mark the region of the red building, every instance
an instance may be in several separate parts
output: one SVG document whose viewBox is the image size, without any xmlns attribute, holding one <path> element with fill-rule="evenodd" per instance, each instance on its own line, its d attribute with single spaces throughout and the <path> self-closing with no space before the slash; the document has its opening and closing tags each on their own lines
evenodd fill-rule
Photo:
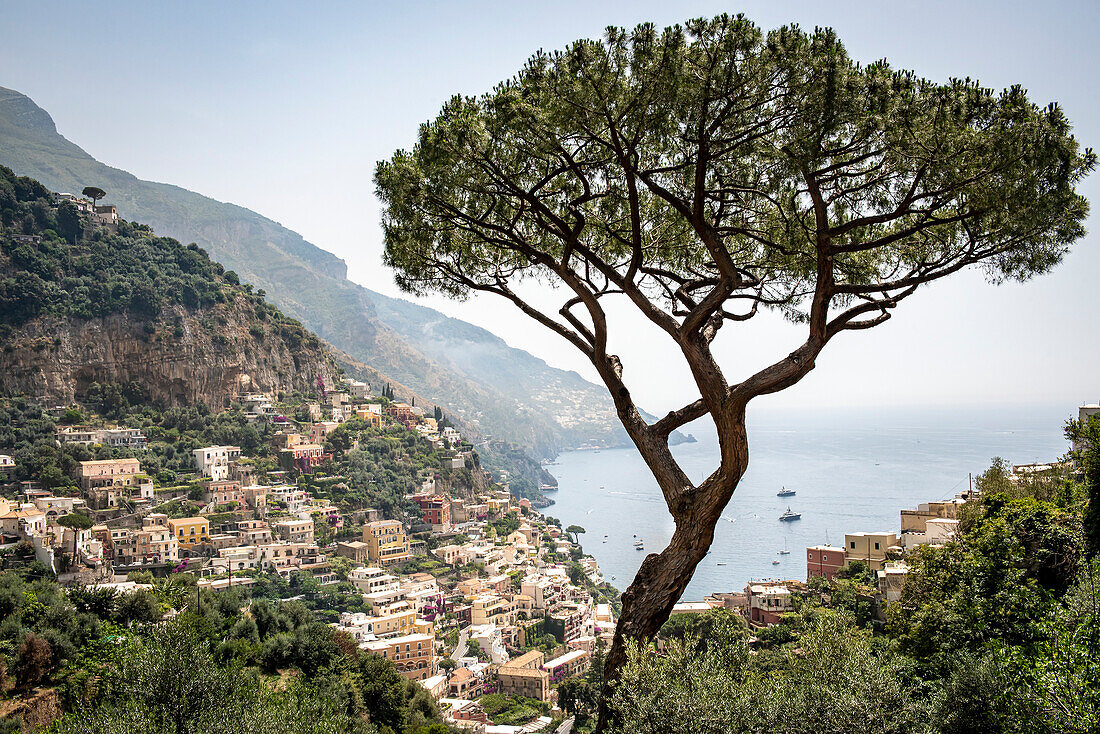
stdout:
<svg viewBox="0 0 1100 734">
<path fill-rule="evenodd" d="M 460 625 L 470 625 L 472 622 L 472 605 L 468 604 L 457 605 L 452 608 L 451 611 Z"/>
<path fill-rule="evenodd" d="M 419 416 L 413 411 L 412 407 L 404 403 L 394 403 L 386 408 L 386 412 L 394 421 L 402 423 L 408 428 L 412 428 L 419 423 Z"/>
<path fill-rule="evenodd" d="M 450 499 L 441 495 L 416 495 L 409 498 L 419 506 L 422 511 L 425 522 L 433 526 L 433 529 L 441 529 L 445 532 L 450 529 L 452 520 L 451 516 Z"/>
<path fill-rule="evenodd" d="M 216 505 L 227 504 L 231 502 L 245 503 L 245 498 L 239 482 L 228 480 L 210 482 L 206 487 L 206 501 L 214 503 Z"/>
<path fill-rule="evenodd" d="M 806 548 L 807 580 L 817 576 L 824 577 L 830 581 L 835 579 L 837 571 L 846 564 L 846 552 L 845 548 L 826 545 L 818 545 Z"/>
<path fill-rule="evenodd" d="M 322 463 L 325 457 L 322 446 L 310 443 L 302 443 L 283 449 L 279 452 L 281 465 L 288 471 L 296 470 L 302 473 L 312 473 L 313 469 Z"/>
</svg>

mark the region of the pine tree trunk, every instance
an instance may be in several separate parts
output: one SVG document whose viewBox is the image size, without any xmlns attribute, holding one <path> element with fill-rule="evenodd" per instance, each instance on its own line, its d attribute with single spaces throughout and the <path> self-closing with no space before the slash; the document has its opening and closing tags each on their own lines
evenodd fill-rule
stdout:
<svg viewBox="0 0 1100 734">
<path fill-rule="evenodd" d="M 673 607 L 681 597 L 698 564 L 708 553 L 714 537 L 715 527 L 747 467 L 748 454 L 743 415 L 737 424 L 729 427 L 720 438 L 723 450 L 723 468 L 694 491 L 688 500 L 677 506 L 669 505 L 677 527 L 668 546 L 660 553 L 647 556 L 629 587 L 622 595 L 622 610 L 616 629 L 613 643 L 606 657 L 604 680 L 600 698 L 597 734 L 609 731 L 613 723 L 609 703 L 622 667 L 627 661 L 627 641 L 647 641 L 652 639 L 668 619 Z"/>
</svg>

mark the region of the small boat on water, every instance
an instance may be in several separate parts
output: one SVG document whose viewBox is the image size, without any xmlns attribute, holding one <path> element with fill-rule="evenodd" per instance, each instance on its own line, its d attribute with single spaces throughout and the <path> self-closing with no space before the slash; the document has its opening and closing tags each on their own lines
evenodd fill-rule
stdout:
<svg viewBox="0 0 1100 734">
<path fill-rule="evenodd" d="M 644 551 L 644 547 L 640 545 L 636 545 L 635 548 L 635 550 L 642 551 Z"/>
<path fill-rule="evenodd" d="M 790 489 L 783 487 L 778 493 L 777 491 L 777 496 L 784 497 L 792 496 L 796 495 L 796 490 Z"/>
<path fill-rule="evenodd" d="M 786 540 L 785 538 L 784 547 L 784 548 L 777 553 L 780 555 L 788 555 L 790 554 L 790 550 L 788 549 Z"/>
<path fill-rule="evenodd" d="M 777 559 L 776 559 L 772 561 L 772 565 L 779 565 L 780 561 Z"/>
<path fill-rule="evenodd" d="M 717 562 L 716 565 L 719 566 L 724 566 L 728 564 L 725 562 Z"/>
<path fill-rule="evenodd" d="M 801 519 L 801 513 L 797 513 L 792 511 L 788 505 L 788 508 L 777 518 L 781 521 L 793 521 Z"/>
</svg>

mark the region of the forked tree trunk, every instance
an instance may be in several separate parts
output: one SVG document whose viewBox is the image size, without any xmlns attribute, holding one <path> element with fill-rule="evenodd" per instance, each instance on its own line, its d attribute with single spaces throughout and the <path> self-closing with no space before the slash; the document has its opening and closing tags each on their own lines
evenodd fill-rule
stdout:
<svg viewBox="0 0 1100 734">
<path fill-rule="evenodd" d="M 660 554 L 650 554 L 645 558 L 634 579 L 622 596 L 622 609 L 611 648 L 606 656 L 596 732 L 607 732 L 614 722 L 609 702 L 623 665 L 627 659 L 627 641 L 650 641 L 667 620 L 691 579 L 698 564 L 708 553 L 714 537 L 715 527 L 747 467 L 748 455 L 743 414 L 738 423 L 720 430 L 719 442 L 722 447 L 723 467 L 694 491 L 689 501 L 669 506 L 677 527 L 667 547 Z"/>
</svg>

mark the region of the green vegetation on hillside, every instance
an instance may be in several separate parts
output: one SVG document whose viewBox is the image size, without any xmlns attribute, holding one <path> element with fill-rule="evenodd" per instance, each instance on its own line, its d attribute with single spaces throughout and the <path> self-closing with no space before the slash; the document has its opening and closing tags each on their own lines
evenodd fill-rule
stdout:
<svg viewBox="0 0 1100 734">
<path fill-rule="evenodd" d="M 58 587 L 38 566 L 0 575 L 0 650 L 7 665 L 0 667 L 0 689 L 26 693 L 38 686 L 52 686 L 67 713 L 54 727 L 61 734 L 139 731 L 166 734 L 222 732 L 389 734 L 447 734 L 431 696 L 415 682 L 404 680 L 390 661 L 361 651 L 352 640 L 321 621 L 300 601 L 273 603 L 237 589 L 215 593 L 194 590 L 194 578 L 184 574 L 156 581 L 152 589 L 121 595 L 113 591 Z M 18 720 L 0 720 L 1 731 L 20 731 Z"/>
<path fill-rule="evenodd" d="M 340 481 L 318 481 L 306 476 L 300 482 L 316 496 L 326 498 L 344 509 L 370 507 L 378 510 L 386 517 L 408 514 L 419 516 L 419 509 L 404 499 L 405 495 L 418 490 L 422 479 L 437 476 L 440 490 L 446 487 L 460 492 L 474 487 L 470 470 L 453 470 L 444 468 L 443 459 L 449 452 L 435 448 L 418 433 L 397 425 L 374 429 L 360 419 L 353 419 L 342 424 L 326 438 L 325 448 L 334 458 L 321 466 L 321 473 L 339 477 Z"/>
<path fill-rule="evenodd" d="M 148 226 L 119 220 L 116 234 L 77 219 L 75 225 L 68 221 L 76 207 L 66 202 L 54 207 L 53 194 L 35 180 L 15 175 L 0 165 L 0 306 L 0 325 L 14 328 L 40 315 L 89 319 L 124 312 L 145 320 L 157 320 L 166 308 L 180 305 L 193 312 L 220 304 L 237 302 L 254 312 L 257 323 L 269 322 L 272 329 L 291 347 L 320 348 L 317 338 L 264 300 L 264 291 L 253 293 L 251 286 L 241 284 L 238 277 L 210 259 L 205 251 L 193 244 L 185 247 L 172 238 L 155 236 Z M 40 236 L 41 242 L 23 242 L 16 239 L 17 234 Z"/>
</svg>

